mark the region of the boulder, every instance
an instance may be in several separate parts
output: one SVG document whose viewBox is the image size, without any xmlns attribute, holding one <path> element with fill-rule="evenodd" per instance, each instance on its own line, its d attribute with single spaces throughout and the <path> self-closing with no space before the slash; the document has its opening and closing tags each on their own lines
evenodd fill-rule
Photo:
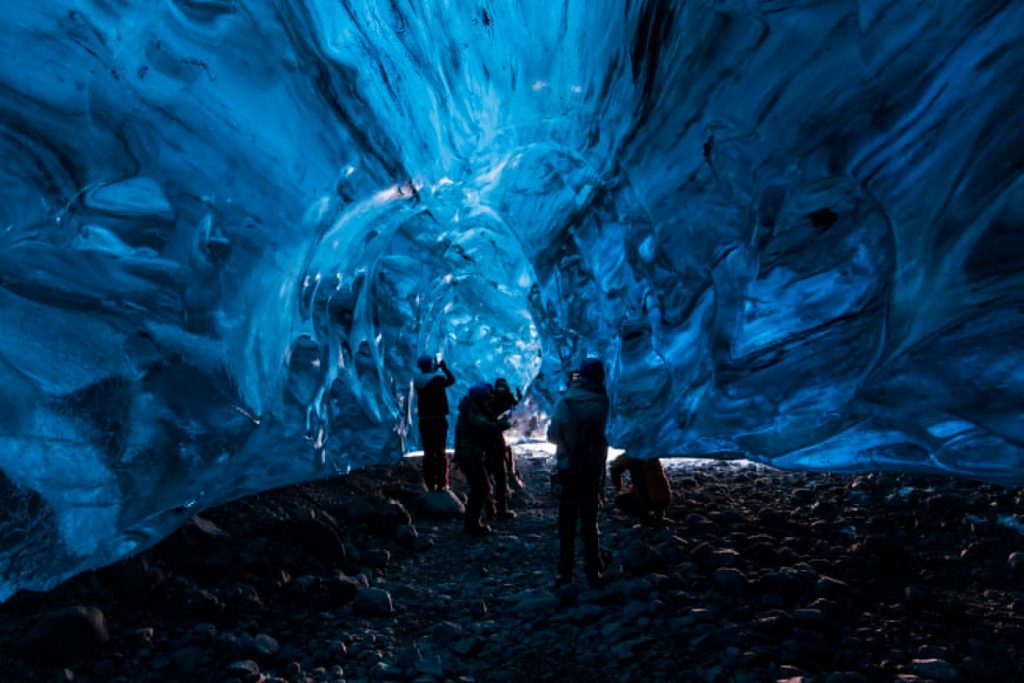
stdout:
<svg viewBox="0 0 1024 683">
<path fill-rule="evenodd" d="M 458 518 L 464 515 L 465 509 L 463 504 L 451 490 L 434 492 L 425 492 L 416 499 L 415 508 L 418 514 L 431 519 L 440 520 L 445 520 Z"/>
<path fill-rule="evenodd" d="M 30 630 L 20 641 L 19 648 L 22 658 L 31 663 L 48 666 L 65 666 L 101 653 L 105 644 L 110 640 L 103 613 L 98 608 L 77 606 L 49 613 L 39 618 Z"/>
<path fill-rule="evenodd" d="M 356 594 L 353 605 L 353 609 L 355 613 L 362 616 L 379 617 L 386 617 L 391 615 L 394 611 L 391 595 L 385 590 L 374 588 L 360 588 Z"/>
</svg>

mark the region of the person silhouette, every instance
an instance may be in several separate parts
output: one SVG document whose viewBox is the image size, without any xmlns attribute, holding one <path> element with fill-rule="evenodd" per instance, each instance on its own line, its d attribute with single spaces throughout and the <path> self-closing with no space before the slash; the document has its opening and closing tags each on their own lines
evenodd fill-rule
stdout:
<svg viewBox="0 0 1024 683">
<path fill-rule="evenodd" d="M 417 372 L 412 381 L 416 390 L 419 428 L 423 449 L 423 473 L 425 485 L 429 491 L 442 491 L 448 489 L 448 464 L 446 452 L 449 407 L 446 390 L 455 383 L 456 379 L 443 359 L 438 359 L 424 354 L 417 359 Z"/>
<path fill-rule="evenodd" d="M 575 536 L 578 519 L 583 547 L 585 574 L 592 586 L 603 583 L 603 560 L 599 545 L 598 506 L 605 479 L 608 447 L 605 432 L 609 408 L 609 402 L 604 384 L 605 372 L 602 361 L 597 358 L 586 358 L 581 365 L 555 409 L 548 430 L 548 440 L 556 445 L 557 477 L 560 488 L 558 524 L 560 550 L 556 586 L 572 583 L 575 563 Z"/>
</svg>

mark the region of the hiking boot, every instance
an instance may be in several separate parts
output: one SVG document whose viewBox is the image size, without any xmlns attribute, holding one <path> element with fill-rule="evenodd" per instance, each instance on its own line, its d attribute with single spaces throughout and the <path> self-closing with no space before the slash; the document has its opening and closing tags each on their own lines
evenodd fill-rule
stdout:
<svg viewBox="0 0 1024 683">
<path fill-rule="evenodd" d="M 485 524 L 480 524 L 473 526 L 468 526 L 464 528 L 464 534 L 472 536 L 486 536 L 493 532 L 490 526 Z"/>
<path fill-rule="evenodd" d="M 503 510 L 498 512 L 496 516 L 498 520 L 513 520 L 517 518 L 517 514 L 511 510 Z"/>
<path fill-rule="evenodd" d="M 605 579 L 601 571 L 594 570 L 586 572 L 586 575 L 588 583 L 592 588 L 601 588 L 605 583 Z"/>
</svg>

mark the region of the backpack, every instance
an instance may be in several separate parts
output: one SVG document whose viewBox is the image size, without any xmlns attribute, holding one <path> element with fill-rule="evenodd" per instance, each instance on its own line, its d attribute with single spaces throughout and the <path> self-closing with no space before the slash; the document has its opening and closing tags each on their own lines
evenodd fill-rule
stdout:
<svg viewBox="0 0 1024 683">
<path fill-rule="evenodd" d="M 606 465 L 608 445 L 605 436 L 605 419 L 581 421 L 576 420 L 571 401 L 565 401 L 568 418 L 565 429 L 564 453 L 568 460 L 568 471 L 576 476 L 603 474 Z"/>
</svg>

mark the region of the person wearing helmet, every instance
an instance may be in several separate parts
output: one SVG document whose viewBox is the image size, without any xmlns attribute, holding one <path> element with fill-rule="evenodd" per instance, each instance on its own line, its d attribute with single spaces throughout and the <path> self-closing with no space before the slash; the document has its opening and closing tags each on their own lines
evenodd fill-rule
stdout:
<svg viewBox="0 0 1024 683">
<path fill-rule="evenodd" d="M 465 533 L 471 535 L 487 535 L 492 529 L 480 521 L 481 513 L 490 496 L 490 487 L 485 462 L 487 450 L 500 436 L 501 431 L 510 427 L 507 419 L 497 419 L 493 413 L 492 396 L 493 388 L 488 383 L 481 383 L 473 386 L 459 404 L 455 438 L 455 462 L 463 473 L 470 488 L 465 510 Z"/>
<path fill-rule="evenodd" d="M 455 383 L 456 379 L 443 359 L 435 361 L 434 357 L 423 355 L 417 361 L 418 371 L 414 377 L 413 382 L 416 391 L 419 428 L 423 450 L 423 471 L 425 485 L 429 491 L 442 491 L 448 489 L 448 465 L 446 451 L 449 407 L 446 390 Z"/>
<path fill-rule="evenodd" d="M 600 495 L 604 485 L 608 445 L 605 434 L 609 405 L 606 389 L 604 364 L 597 358 L 587 358 L 581 363 L 578 373 L 555 408 L 548 430 L 548 440 L 557 445 L 557 478 L 560 491 L 558 525 L 560 546 L 556 586 L 572 583 L 575 564 L 575 536 L 578 519 L 583 549 L 585 574 L 592 586 L 603 583 L 603 560 L 599 544 L 598 511 Z"/>
</svg>

